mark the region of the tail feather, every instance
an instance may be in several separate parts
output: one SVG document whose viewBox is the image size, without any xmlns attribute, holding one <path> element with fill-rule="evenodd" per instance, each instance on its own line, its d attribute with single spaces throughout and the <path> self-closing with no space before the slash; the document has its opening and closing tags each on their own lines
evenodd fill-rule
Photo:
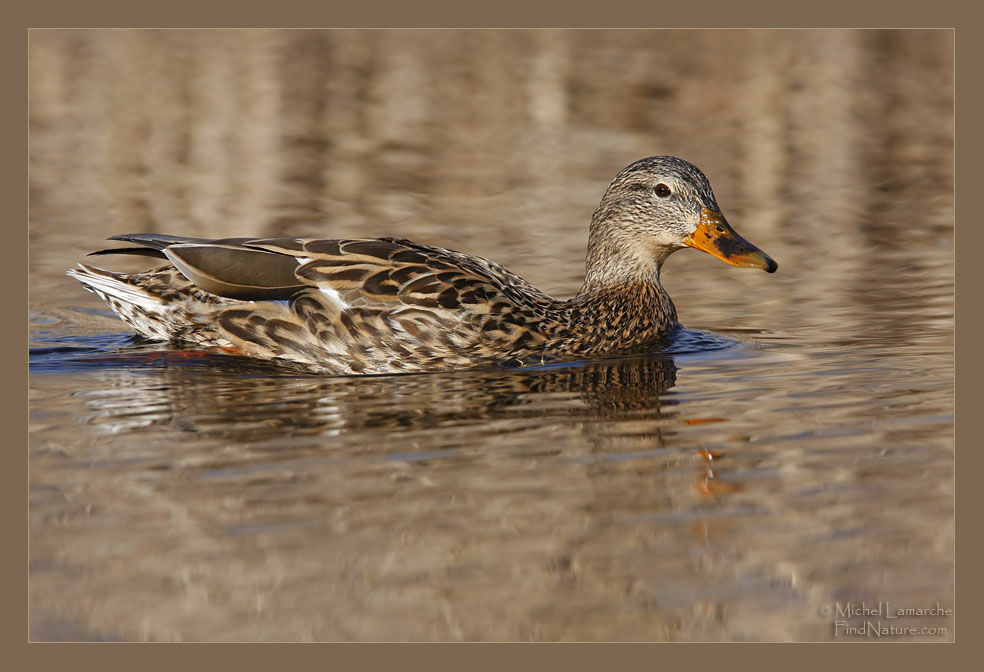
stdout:
<svg viewBox="0 0 984 672">
<path fill-rule="evenodd" d="M 91 252 L 86 256 L 113 255 L 128 255 L 149 257 L 163 259 L 167 259 L 167 255 L 162 251 L 149 248 L 111 248 Z"/>
<path fill-rule="evenodd" d="M 147 310 L 157 312 L 164 308 L 165 304 L 161 297 L 155 295 L 132 283 L 126 282 L 124 274 L 112 272 L 82 264 L 78 264 L 76 268 L 70 269 L 66 274 L 76 279 L 87 289 L 95 293 L 112 305 L 111 299 Z"/>
<path fill-rule="evenodd" d="M 88 290 L 100 296 L 118 316 L 143 336 L 155 340 L 187 341 L 215 347 L 225 347 L 233 345 L 226 339 L 213 330 L 214 310 L 237 304 L 236 301 L 212 295 L 197 288 L 172 266 L 167 266 L 151 271 L 133 274 L 110 271 L 79 263 L 75 268 L 68 270 L 67 275 L 76 279 Z"/>
<path fill-rule="evenodd" d="M 165 299 L 131 281 L 132 276 L 126 274 L 113 272 L 81 264 L 66 273 L 80 282 L 84 287 L 100 296 L 118 316 L 142 335 L 153 340 L 173 340 L 179 336 L 179 331 L 168 317 L 171 308 Z"/>
</svg>

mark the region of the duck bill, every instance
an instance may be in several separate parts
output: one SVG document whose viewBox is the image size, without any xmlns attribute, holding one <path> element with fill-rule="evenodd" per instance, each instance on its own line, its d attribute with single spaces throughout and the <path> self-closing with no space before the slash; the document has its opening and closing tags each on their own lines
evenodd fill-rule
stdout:
<svg viewBox="0 0 984 672">
<path fill-rule="evenodd" d="M 701 219 L 696 231 L 684 240 L 686 245 L 706 252 L 730 264 L 741 267 L 758 268 L 771 273 L 777 269 L 778 264 L 761 250 L 747 241 L 734 231 L 720 212 L 703 207 Z"/>
</svg>

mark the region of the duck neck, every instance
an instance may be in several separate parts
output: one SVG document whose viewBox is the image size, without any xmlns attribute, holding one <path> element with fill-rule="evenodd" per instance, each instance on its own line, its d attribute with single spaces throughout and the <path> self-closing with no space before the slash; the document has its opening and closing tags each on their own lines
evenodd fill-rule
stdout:
<svg viewBox="0 0 984 672">
<path fill-rule="evenodd" d="M 640 235 L 636 223 L 632 217 L 619 215 L 599 206 L 591 221 L 586 255 L 585 282 L 579 294 L 584 294 L 610 286 L 630 284 L 659 286 L 659 272 L 667 257 L 678 248 L 661 245 L 653 238 Z"/>
<path fill-rule="evenodd" d="M 656 342 L 676 323 L 677 315 L 671 299 L 658 282 L 628 282 L 608 285 L 585 285 L 580 292 L 569 300 L 565 307 L 567 332 L 575 338 L 569 349 L 586 354 L 609 352 L 647 351 Z"/>
<path fill-rule="evenodd" d="M 659 339 L 677 320 L 676 310 L 670 297 L 659 282 L 659 271 L 665 257 L 640 259 L 627 250 L 622 253 L 610 246 L 601 255 L 598 248 L 589 245 L 585 282 L 577 294 L 568 301 L 566 307 L 569 329 L 580 341 L 578 349 L 585 353 L 642 350 Z"/>
</svg>

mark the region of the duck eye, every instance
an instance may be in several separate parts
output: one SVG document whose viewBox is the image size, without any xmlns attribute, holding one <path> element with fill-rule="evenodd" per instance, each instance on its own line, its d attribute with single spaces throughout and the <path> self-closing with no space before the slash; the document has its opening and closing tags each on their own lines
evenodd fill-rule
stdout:
<svg viewBox="0 0 984 672">
<path fill-rule="evenodd" d="M 661 198 L 668 198 L 671 194 L 671 190 L 666 184 L 660 183 L 653 189 L 656 195 Z"/>
</svg>

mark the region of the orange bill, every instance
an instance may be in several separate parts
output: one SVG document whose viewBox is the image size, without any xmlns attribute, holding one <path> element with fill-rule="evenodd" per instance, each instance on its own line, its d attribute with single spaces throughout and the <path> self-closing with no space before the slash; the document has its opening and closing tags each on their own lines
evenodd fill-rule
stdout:
<svg viewBox="0 0 984 672">
<path fill-rule="evenodd" d="M 706 252 L 728 263 L 736 266 L 762 269 L 770 273 L 774 272 L 778 266 L 774 260 L 735 232 L 720 212 L 703 207 L 701 220 L 696 231 L 684 240 L 687 245 Z"/>
</svg>

